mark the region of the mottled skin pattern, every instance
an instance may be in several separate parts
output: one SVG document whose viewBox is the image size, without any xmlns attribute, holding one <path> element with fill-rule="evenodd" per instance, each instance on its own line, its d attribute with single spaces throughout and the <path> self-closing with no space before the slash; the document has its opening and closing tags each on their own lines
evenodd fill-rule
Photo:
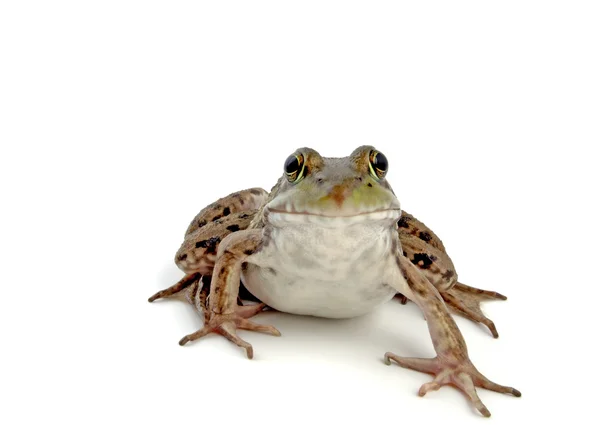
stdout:
<svg viewBox="0 0 600 425">
<path fill-rule="evenodd" d="M 297 151 L 303 161 L 305 182 L 296 186 L 290 182 L 285 173 L 269 193 L 259 188 L 244 190 L 220 199 L 202 210 L 191 222 L 186 232 L 184 242 L 175 257 L 175 262 L 186 274 L 177 284 L 152 296 L 149 301 L 169 297 L 181 297 L 194 306 L 204 319 L 204 327 L 180 340 L 181 345 L 213 332 L 219 333 L 246 350 L 248 357 L 253 358 L 252 346 L 237 335 L 236 329 L 254 330 L 280 336 L 279 331 L 272 326 L 256 324 L 248 319 L 267 307 L 264 303 L 245 305 L 240 301 L 239 294 L 252 295 L 246 290 L 240 291 L 240 279 L 251 258 L 264 256 L 273 240 L 269 214 L 275 213 L 266 206 L 296 191 L 300 199 L 323 184 L 323 169 L 351 169 L 355 176 L 351 179 L 331 173 L 328 178 L 335 181 L 318 211 L 347 213 L 348 200 L 357 193 L 394 193 L 387 181 L 369 173 L 369 154 L 374 148 L 366 146 L 356 149 L 350 157 L 341 159 L 322 158 L 315 150 L 304 148 Z M 488 299 L 507 299 L 498 293 L 470 287 L 457 281 L 457 274 L 442 242 L 433 231 L 403 210 L 400 218 L 394 224 L 390 256 L 398 272 L 399 281 L 390 283 L 404 304 L 408 298 L 417 304 L 425 316 L 437 356 L 432 359 L 404 358 L 391 353 L 384 354 L 386 362 L 393 360 L 402 366 L 435 375 L 435 380 L 420 387 L 419 396 L 446 384 L 454 385 L 465 394 L 482 415 L 489 416 L 489 412 L 477 395 L 474 387 L 481 387 L 495 391 L 520 396 L 518 390 L 493 383 L 476 370 L 469 359 L 465 342 L 449 310 L 486 325 L 494 337 L 499 337 L 493 322 L 484 316 L 479 307 L 480 301 Z M 360 208 L 380 200 L 370 195 L 357 202 Z"/>
</svg>

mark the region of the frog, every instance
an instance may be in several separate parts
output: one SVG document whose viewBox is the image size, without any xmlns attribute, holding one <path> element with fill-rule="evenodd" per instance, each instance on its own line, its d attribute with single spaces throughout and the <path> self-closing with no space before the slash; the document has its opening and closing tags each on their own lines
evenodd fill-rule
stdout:
<svg viewBox="0 0 600 425">
<path fill-rule="evenodd" d="M 357 147 L 348 157 L 323 157 L 316 150 L 306 147 L 298 149 L 285 160 L 282 174 L 269 192 L 257 187 L 232 193 L 214 202 L 200 211 L 190 223 L 174 261 L 186 275 L 172 286 L 151 296 L 149 302 L 169 298 L 180 298 L 191 304 L 202 318 L 204 327 L 180 339 L 181 346 L 213 333 L 219 334 L 245 350 L 248 358 L 254 358 L 253 346 L 238 335 L 238 330 L 249 330 L 277 336 L 282 335 L 274 326 L 258 323 L 250 319 L 267 309 L 293 314 L 335 319 L 352 318 L 368 314 L 396 297 L 403 304 L 414 301 L 424 316 L 436 354 L 433 358 L 404 357 L 390 352 L 383 354 L 384 362 L 433 375 L 433 380 L 422 385 L 417 392 L 420 397 L 447 384 L 459 389 L 482 416 L 489 417 L 491 413 L 478 396 L 476 387 L 520 397 L 522 393 L 515 388 L 494 383 L 476 369 L 469 357 L 466 343 L 453 317 L 455 313 L 485 326 L 494 338 L 498 337 L 496 326 L 481 310 L 481 301 L 507 299 L 498 292 L 475 288 L 459 282 L 457 272 L 440 238 L 420 220 L 403 210 L 387 178 L 389 162 L 384 154 L 371 145 Z"/>
</svg>

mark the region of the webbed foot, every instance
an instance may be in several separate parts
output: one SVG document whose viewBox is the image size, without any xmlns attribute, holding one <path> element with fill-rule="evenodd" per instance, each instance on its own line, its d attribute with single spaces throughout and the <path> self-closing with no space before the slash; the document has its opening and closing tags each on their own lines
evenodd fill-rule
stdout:
<svg viewBox="0 0 600 425">
<path fill-rule="evenodd" d="M 452 311 L 472 321 L 484 324 L 490 331 L 494 338 L 498 338 L 499 335 L 496 329 L 494 322 L 485 316 L 482 311 L 480 304 L 482 301 L 495 300 L 506 300 L 508 297 L 493 291 L 489 291 L 476 288 L 458 282 L 450 289 L 440 293 L 446 304 Z"/>
<path fill-rule="evenodd" d="M 384 355 L 384 362 L 389 365 L 392 359 L 402 367 L 407 368 L 434 375 L 434 380 L 421 386 L 418 392 L 419 396 L 423 396 L 430 391 L 436 391 L 443 385 L 452 385 L 456 387 L 466 395 L 473 405 L 483 416 L 488 417 L 492 415 L 478 396 L 475 388 L 478 387 L 501 393 L 511 394 L 517 397 L 521 396 L 521 392 L 514 388 L 500 385 L 493 382 L 488 379 L 477 370 L 468 358 L 460 359 L 441 359 L 437 357 L 430 359 L 401 357 L 389 352 Z"/>
</svg>

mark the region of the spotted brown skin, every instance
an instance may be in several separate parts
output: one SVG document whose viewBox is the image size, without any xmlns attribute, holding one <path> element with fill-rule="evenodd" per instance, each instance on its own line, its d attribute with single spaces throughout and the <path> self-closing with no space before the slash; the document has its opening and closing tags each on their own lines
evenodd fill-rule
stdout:
<svg viewBox="0 0 600 425">
<path fill-rule="evenodd" d="M 201 210 L 190 223 L 185 233 L 186 237 L 195 231 L 215 221 L 217 225 L 226 221 L 220 220 L 234 213 L 241 212 L 255 211 L 261 206 L 268 195 L 268 192 L 261 188 L 252 188 L 245 190 L 235 192 L 214 202 Z M 205 234 L 210 235 L 213 230 L 208 230 Z"/>
<path fill-rule="evenodd" d="M 445 248 L 440 238 L 430 229 L 423 223 L 407 212 L 403 211 L 402 215 L 398 222 L 398 230 L 401 236 L 404 235 L 410 235 L 418 237 L 430 246 L 440 251 L 445 252 Z"/>
<path fill-rule="evenodd" d="M 372 251 L 392 261 L 374 260 L 378 264 L 362 263 L 359 269 L 364 270 L 371 266 L 391 271 L 392 280 L 376 284 L 377 290 L 396 290 L 403 303 L 409 300 L 416 303 L 425 316 L 437 356 L 432 359 L 405 358 L 386 352 L 385 361 L 394 360 L 402 366 L 435 375 L 435 380 L 421 387 L 420 395 L 448 384 L 460 388 L 482 415 L 489 416 L 489 412 L 477 395 L 474 387 L 482 387 L 495 391 L 520 396 L 518 390 L 493 383 L 475 369 L 468 356 L 466 344 L 449 311 L 456 313 L 487 326 L 494 336 L 498 335 L 494 325 L 480 310 L 480 301 L 506 298 L 498 293 L 475 288 L 459 283 L 455 268 L 440 238 L 419 220 L 404 211 L 398 216 L 399 204 L 395 204 L 393 216 L 377 209 L 383 200 L 397 202 L 385 177 L 388 161 L 369 146 L 357 148 L 348 158 L 323 158 L 313 149 L 301 148 L 293 154 L 299 161 L 286 161 L 286 171 L 269 193 L 258 188 L 233 193 L 204 208 L 188 226 L 183 244 L 175 256 L 175 263 L 187 274 L 178 283 L 150 297 L 150 302 L 160 298 L 181 297 L 194 306 L 204 320 L 203 328 L 181 339 L 181 346 L 211 333 L 220 334 L 245 350 L 250 359 L 253 355 L 252 346 L 237 335 L 239 329 L 258 331 L 278 336 L 280 331 L 271 326 L 254 323 L 248 319 L 268 307 L 263 303 L 244 305 L 239 296 L 248 293 L 240 282 L 241 276 L 250 277 L 248 265 L 262 269 L 261 283 L 272 281 L 274 292 L 281 291 L 280 277 L 295 267 L 305 270 L 306 266 L 300 263 L 302 252 L 294 256 L 286 271 L 277 261 L 284 258 L 277 252 L 287 245 L 281 243 L 281 232 L 275 233 L 271 215 L 316 213 L 325 217 L 345 220 L 365 214 L 378 214 L 379 219 L 392 217 L 391 226 L 369 237 L 367 241 L 385 241 L 373 248 L 379 249 L 385 245 L 385 252 Z M 311 299 L 311 307 L 326 299 L 328 311 L 339 299 L 352 299 L 343 285 L 343 293 L 331 298 L 323 298 L 320 286 L 312 286 L 318 296 Z M 317 238 L 307 239 L 311 252 L 316 253 L 325 246 L 320 233 Z M 342 247 L 359 239 L 329 230 L 326 236 L 342 237 Z M 327 258 L 337 250 L 333 243 L 320 257 Z M 359 292 L 358 300 L 372 299 Z M 297 240 L 295 236 L 282 241 L 287 242 Z M 371 273 L 362 282 L 374 279 Z M 305 286 L 304 279 L 294 284 Z"/>
<path fill-rule="evenodd" d="M 175 262 L 186 274 L 198 272 L 204 275 L 211 275 L 216 259 L 216 255 L 219 244 L 225 237 L 234 232 L 248 228 L 258 209 L 266 200 L 268 193 L 259 187 L 233 193 L 211 204 L 203 209 L 196 215 L 187 228 L 184 241 L 175 256 Z"/>
<path fill-rule="evenodd" d="M 403 211 L 402 215 L 398 223 L 398 231 L 404 256 L 410 260 L 427 278 L 437 289 L 452 312 L 475 322 L 482 323 L 488 328 L 495 339 L 499 336 L 495 324 L 482 313 L 479 302 L 491 300 L 506 300 L 505 296 L 496 292 L 473 288 L 458 282 L 458 276 L 453 264 L 440 238 L 424 224 L 411 215 Z"/>
</svg>

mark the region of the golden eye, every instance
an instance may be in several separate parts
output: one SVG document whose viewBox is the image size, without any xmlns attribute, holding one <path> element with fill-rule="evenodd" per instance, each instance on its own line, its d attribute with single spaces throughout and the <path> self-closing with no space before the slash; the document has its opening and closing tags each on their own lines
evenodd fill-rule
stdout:
<svg viewBox="0 0 600 425">
<path fill-rule="evenodd" d="M 373 177 L 377 180 L 383 179 L 387 172 L 388 168 L 388 163 L 387 159 L 384 154 L 380 152 L 375 150 L 371 150 L 369 154 L 369 165 L 370 171 Z"/>
<path fill-rule="evenodd" d="M 297 183 L 302 179 L 304 172 L 304 158 L 302 154 L 293 154 L 286 159 L 284 166 L 284 170 L 286 174 L 288 181 L 292 183 Z"/>
</svg>

